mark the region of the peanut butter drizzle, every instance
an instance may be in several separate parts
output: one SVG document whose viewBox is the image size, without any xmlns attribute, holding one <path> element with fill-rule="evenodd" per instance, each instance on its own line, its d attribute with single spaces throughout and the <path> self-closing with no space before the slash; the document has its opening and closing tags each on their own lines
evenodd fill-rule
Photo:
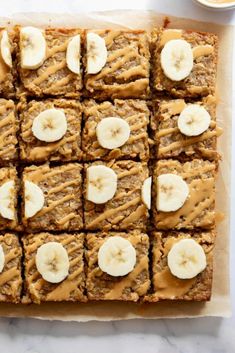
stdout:
<svg viewBox="0 0 235 353">
<path fill-rule="evenodd" d="M 128 140 L 128 144 L 132 143 L 138 140 L 146 137 L 147 135 L 148 137 L 147 132 L 142 132 L 144 133 L 139 133 L 141 134 L 131 136 Z"/>
<path fill-rule="evenodd" d="M 113 55 L 118 59 L 117 61 L 113 63 L 111 67 L 104 67 L 101 72 L 96 75 L 96 81 L 98 78 L 98 80 L 105 77 L 122 68 L 126 62 L 136 58 L 136 54 L 135 51 L 131 50 L 132 48 L 130 47 L 128 48 L 126 48 L 126 54 L 122 56 L 121 57 L 114 52 Z M 123 76 L 124 79 L 129 72 L 129 69 L 125 71 L 126 73 L 127 74 Z M 128 50 L 129 48 L 129 52 Z"/>
<path fill-rule="evenodd" d="M 72 219 L 76 217 L 76 214 L 75 213 L 71 213 L 67 215 L 61 219 L 57 221 L 58 224 L 63 225 L 67 223 Z"/>
<path fill-rule="evenodd" d="M 54 208 L 61 204 L 62 204 L 67 201 L 71 200 L 75 198 L 75 195 L 67 195 L 62 198 L 56 201 L 49 202 L 51 203 L 50 204 L 42 209 L 36 214 L 39 216 L 41 216 L 47 213 L 47 212 L 51 212 Z"/>
<path fill-rule="evenodd" d="M 129 176 L 133 175 L 138 174 L 139 170 L 139 168 L 138 167 L 134 167 L 129 170 L 127 170 L 123 172 L 118 173 L 118 179 L 121 179 L 127 176 Z"/>
<path fill-rule="evenodd" d="M 181 39 L 182 37 L 182 30 L 172 29 L 167 29 L 163 31 L 161 35 L 160 45 L 161 47 L 165 45 L 168 41 L 177 39 Z"/>
<path fill-rule="evenodd" d="M 104 299 L 111 300 L 113 300 L 121 297 L 125 288 L 129 288 L 134 285 L 136 280 L 139 275 L 143 270 L 148 268 L 148 263 L 147 258 L 146 256 L 142 256 L 142 257 L 136 265 L 132 272 L 131 272 L 126 276 L 120 279 L 120 281 L 114 284 L 114 286 L 109 292 L 105 294 Z M 145 283 L 145 289 L 144 293 L 146 293 L 147 289 L 148 289 L 149 283 Z M 138 287 L 134 290 L 138 293 L 139 291 L 138 292 L 139 287 Z M 143 292 L 143 287 L 141 291 L 142 292 Z M 138 294 L 140 295 L 143 293 Z"/>
<path fill-rule="evenodd" d="M 109 47 L 111 45 L 112 45 L 114 39 L 119 36 L 121 32 L 119 31 L 115 31 L 117 30 L 108 32 L 104 39 L 105 39 L 106 46 Z"/>
<path fill-rule="evenodd" d="M 186 147 L 196 143 L 201 142 L 208 139 L 212 138 L 215 136 L 219 136 L 219 135 L 221 132 L 219 128 L 217 129 L 212 131 L 208 131 L 198 136 L 187 138 L 187 139 L 182 141 L 178 141 L 174 142 L 167 146 L 159 148 L 159 153 L 166 153 L 173 150 L 176 150 L 181 147 Z"/>
<path fill-rule="evenodd" d="M 61 79 L 54 82 L 53 83 L 53 87 L 59 87 L 64 85 L 64 86 L 68 84 L 71 80 L 73 77 L 73 75 L 72 74 L 68 74 L 67 76 Z"/>
<path fill-rule="evenodd" d="M 121 79 L 124 78 L 128 80 L 129 79 L 133 76 L 139 75 L 144 76 L 145 74 L 145 69 L 140 65 L 133 67 L 128 70 L 129 71 L 124 71 L 118 75 L 117 74 L 117 79 Z"/>
<path fill-rule="evenodd" d="M 15 116 L 13 111 L 11 111 L 7 116 L 0 120 L 0 128 L 4 127 L 4 126 L 14 122 L 14 118 Z M 5 112 L 0 112 L 0 114 L 2 114 Z"/>
<path fill-rule="evenodd" d="M 172 299 L 179 297 L 181 297 L 189 291 L 195 283 L 196 279 L 196 277 L 195 277 L 191 279 L 180 279 L 172 275 L 169 269 L 170 268 L 165 268 L 165 269 L 158 273 L 154 275 L 153 280 L 155 291 L 155 293 L 159 299 L 165 299 L 163 298 Z"/>
<path fill-rule="evenodd" d="M 54 55 L 60 52 L 62 52 L 66 51 L 69 40 L 57 46 L 54 46 L 50 48 L 47 47 L 47 51 L 46 58 L 48 59 Z"/>
<path fill-rule="evenodd" d="M 130 216 L 125 217 L 124 221 L 122 222 L 122 226 L 127 226 L 127 225 L 135 222 L 139 220 L 146 212 L 146 206 L 142 204 L 133 212 L 129 215 Z"/>
<path fill-rule="evenodd" d="M 45 158 L 49 156 L 52 152 L 54 152 L 64 145 L 68 143 L 71 143 L 75 141 L 77 137 L 77 134 L 72 136 L 67 137 L 63 137 L 60 141 L 56 142 L 52 142 L 48 145 L 40 146 L 34 148 L 30 150 L 29 155 L 28 157 L 31 159 L 36 159 Z"/>
<path fill-rule="evenodd" d="M 51 177 L 64 173 L 62 172 L 70 171 L 74 169 L 74 165 L 72 164 L 68 165 L 64 165 L 63 168 L 64 169 L 59 170 L 59 169 L 50 170 L 48 166 L 38 169 L 34 170 L 30 172 L 30 178 L 26 178 L 29 180 L 33 182 L 38 183 L 46 179 L 53 178 Z"/>
<path fill-rule="evenodd" d="M 4 271 L 0 274 L 0 286 L 2 286 L 7 283 L 8 283 L 12 280 L 17 276 L 19 275 L 19 271 L 16 266 L 13 267 L 8 270 Z"/>
<path fill-rule="evenodd" d="M 183 179 L 185 179 L 193 177 L 198 176 L 199 179 L 201 175 L 211 172 L 213 173 L 215 170 L 215 166 L 212 162 L 212 164 L 205 164 L 204 166 L 200 166 L 200 168 L 196 167 L 198 168 L 187 170 L 186 172 L 182 172 L 181 176 L 182 176 Z"/>
<path fill-rule="evenodd" d="M 213 46 L 209 45 L 200 45 L 198 46 L 197 46 L 192 49 L 193 53 L 193 58 L 195 59 L 202 56 L 207 56 L 213 53 L 214 51 L 214 50 Z"/>
<path fill-rule="evenodd" d="M 157 133 L 157 138 L 159 138 L 169 135 L 176 133 L 180 131 L 178 127 L 173 127 L 175 128 L 171 128 L 163 129 Z M 210 126 L 210 128 L 214 129 L 216 127 L 216 123 L 215 121 L 211 121 Z M 223 130 L 221 128 L 217 128 L 218 132 L 217 136 L 221 133 L 220 130 Z"/>
<path fill-rule="evenodd" d="M 208 208 L 213 204 L 214 200 L 214 187 L 215 183 L 214 178 L 210 178 L 206 179 L 197 179 L 192 181 L 189 186 L 189 196 L 184 205 L 178 210 L 174 212 L 159 212 L 157 219 L 159 226 L 167 226 L 167 229 L 173 228 L 179 224 L 184 227 L 191 223 L 195 219 L 202 214 L 203 211 Z M 214 216 L 214 212 L 208 213 L 207 216 L 207 220 L 213 220 Z"/>
<path fill-rule="evenodd" d="M 162 109 L 166 110 L 172 115 L 177 115 L 181 113 L 187 105 L 183 99 L 177 99 L 177 100 L 169 102 L 162 104 Z"/>
<path fill-rule="evenodd" d="M 137 123 L 131 126 L 131 131 L 134 131 L 139 130 L 145 127 L 147 124 L 146 122 L 141 122 L 143 123 Z"/>
<path fill-rule="evenodd" d="M 129 208 L 129 207 L 137 205 L 140 201 L 140 197 L 136 197 L 136 198 L 116 208 L 107 210 L 105 211 L 100 215 L 92 221 L 89 224 L 89 228 L 95 226 L 104 220 L 112 216 L 116 213 L 120 211 L 122 211 Z"/>
<path fill-rule="evenodd" d="M 58 71 L 66 67 L 66 60 L 64 60 L 52 66 L 49 66 L 45 72 L 41 73 L 41 75 L 37 77 L 37 78 L 32 81 L 31 85 L 39 85 L 49 77 L 47 76 L 49 76 L 56 73 Z"/>
<path fill-rule="evenodd" d="M 75 180 L 70 180 L 72 181 L 68 181 L 63 183 L 62 184 L 55 187 L 54 187 L 48 191 L 48 195 L 56 193 L 61 191 L 65 188 L 72 185 L 76 184 L 78 182 Z"/>
<path fill-rule="evenodd" d="M 0 135 L 0 143 L 3 143 L 6 137 L 14 133 L 14 127 L 11 127 L 11 128 Z"/>
<path fill-rule="evenodd" d="M 134 189 L 131 190 L 127 192 L 125 191 L 126 192 L 121 192 L 116 195 L 115 194 L 112 200 L 116 200 L 116 201 L 120 199 L 124 199 L 122 198 L 127 197 L 131 195 L 135 192 L 137 191 Z"/>
</svg>

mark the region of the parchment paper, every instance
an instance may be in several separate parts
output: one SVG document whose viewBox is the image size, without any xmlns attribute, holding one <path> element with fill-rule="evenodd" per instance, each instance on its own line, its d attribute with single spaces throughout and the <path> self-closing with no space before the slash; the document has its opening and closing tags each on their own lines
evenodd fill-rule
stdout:
<svg viewBox="0 0 235 353">
<path fill-rule="evenodd" d="M 229 290 L 229 262 L 230 188 L 231 153 L 231 134 L 232 114 L 231 110 L 232 90 L 232 47 L 234 30 L 234 26 L 226 26 L 168 16 L 170 20 L 169 28 L 191 29 L 201 31 L 209 31 L 218 34 L 219 39 L 218 88 L 218 104 L 217 117 L 218 125 L 222 127 L 224 131 L 218 142 L 218 148 L 223 157 L 220 167 L 217 183 L 217 194 L 216 199 L 217 209 L 225 214 L 225 219 L 219 224 L 214 259 L 213 293 L 211 301 L 206 303 L 188 302 L 162 302 L 151 304 L 140 304 L 117 302 L 94 302 L 86 304 L 72 303 L 47 303 L 39 305 L 28 305 L 0 304 L 0 316 L 21 317 L 33 317 L 41 319 L 72 321 L 79 321 L 100 320 L 104 321 L 139 318 L 171 318 L 212 316 L 229 317 L 231 313 Z M 136 29 L 140 28 L 148 30 L 162 25 L 165 15 L 156 13 L 152 11 L 120 10 L 116 11 L 73 15 L 65 14 L 16 14 L 11 18 L 0 19 L 0 26 L 17 24 L 32 25 L 40 27 L 53 26 L 91 28 L 127 28 Z"/>
</svg>

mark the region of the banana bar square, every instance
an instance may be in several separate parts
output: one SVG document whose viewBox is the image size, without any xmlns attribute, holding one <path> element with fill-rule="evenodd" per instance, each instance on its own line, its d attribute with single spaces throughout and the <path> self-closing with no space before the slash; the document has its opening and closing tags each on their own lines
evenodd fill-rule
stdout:
<svg viewBox="0 0 235 353">
<path fill-rule="evenodd" d="M 24 304 L 32 302 L 39 304 L 43 302 L 77 301 L 86 302 L 86 297 L 84 293 L 85 287 L 85 279 L 83 253 L 84 253 L 84 233 L 74 234 L 68 234 L 64 233 L 57 235 L 46 233 L 39 233 L 37 234 L 31 234 L 23 236 L 23 243 L 25 256 L 24 260 L 25 272 L 25 295 L 23 299 Z M 43 249 L 40 256 L 39 248 Z M 49 244 L 49 248 L 44 246 Z"/>
<path fill-rule="evenodd" d="M 161 160 L 157 162 L 154 169 L 153 182 L 153 201 L 152 205 L 153 213 L 153 222 L 156 228 L 161 230 L 172 229 L 186 229 L 203 228 L 207 229 L 213 227 L 215 223 L 215 186 L 216 166 L 216 162 L 205 161 L 197 159 L 184 163 L 174 160 Z"/>
<path fill-rule="evenodd" d="M 33 100 L 28 103 L 19 104 L 21 129 L 20 140 L 20 156 L 23 161 L 34 162 L 51 160 L 52 161 L 63 161 L 82 160 L 81 144 L 81 130 L 82 110 L 81 105 L 77 100 L 54 99 L 49 99 L 42 101 L 37 101 Z"/>
<path fill-rule="evenodd" d="M 188 102 L 184 99 L 167 99 L 156 101 L 155 112 L 152 117 L 151 126 L 156 146 L 157 159 L 172 158 L 179 158 L 183 160 L 189 158 L 202 158 L 211 160 L 218 159 L 218 154 L 216 150 L 217 143 L 216 142 L 217 138 L 221 133 L 221 129 L 216 126 L 216 117 L 215 113 L 216 109 L 216 102 L 214 96 L 208 96 L 197 102 Z"/>
<path fill-rule="evenodd" d="M 149 111 L 146 102 L 141 100 L 121 100 L 115 99 L 113 103 L 107 101 L 100 103 L 98 103 L 93 100 L 88 100 L 84 102 L 84 116 L 85 124 L 82 137 L 82 145 L 84 153 L 84 158 L 87 160 L 95 160 L 99 159 L 103 160 L 120 159 L 132 159 L 147 160 L 149 157 L 149 152 L 147 128 L 149 120 Z"/>
<path fill-rule="evenodd" d="M 168 93 L 176 97 L 182 98 L 189 97 L 204 96 L 215 93 L 217 59 L 218 53 L 218 38 L 215 34 L 209 33 L 169 29 L 155 29 L 152 34 L 152 42 L 153 52 L 152 56 L 153 68 L 152 74 L 153 78 L 153 87 L 156 91 Z"/>
<path fill-rule="evenodd" d="M 90 300 L 104 300 L 137 301 L 146 294 L 150 286 L 149 273 L 149 261 L 148 257 L 149 241 L 147 234 L 142 233 L 137 230 L 126 233 L 119 232 L 99 233 L 93 234 L 89 232 L 86 236 L 87 249 L 86 253 L 87 265 L 87 273 L 86 286 L 88 298 Z M 109 272 L 102 271 L 98 264 L 106 259 L 100 259 L 100 249 L 107 241 L 114 240 L 111 238 L 118 238 L 115 248 L 118 248 L 120 252 L 116 254 L 117 258 L 115 258 L 111 244 L 110 252 L 112 252 L 113 268 L 104 269 Z M 134 248 L 136 255 L 136 260 L 131 264 L 129 263 L 133 260 L 130 255 L 126 256 L 122 252 L 122 241 L 120 245 L 120 238 L 127 240 L 129 244 Z M 119 264 L 119 256 L 125 256 L 121 263 L 121 267 L 126 266 L 125 273 L 131 271 L 125 275 L 118 275 L 117 271 L 120 271 Z M 109 258 L 109 250 L 106 245 L 106 252 L 101 256 Z M 109 274 L 111 270 L 115 271 L 117 275 Z"/>
<path fill-rule="evenodd" d="M 22 250 L 19 241 L 18 235 L 7 233 L 1 233 L 0 236 L 0 302 L 19 303 L 20 301 L 22 286 L 21 266 Z"/>
<path fill-rule="evenodd" d="M 147 33 L 142 30 L 95 30 L 87 32 L 87 38 L 85 42 L 88 58 L 84 58 L 84 65 L 86 69 L 85 74 L 85 87 L 88 95 L 94 98 L 103 99 L 126 98 L 145 98 L 149 93 L 149 61 L 150 57 Z M 107 50 L 107 58 L 105 56 Z"/>
<path fill-rule="evenodd" d="M 96 162 L 85 165 L 85 171 L 84 206 L 85 229 L 90 230 L 108 230 L 145 229 L 148 217 L 148 210 L 142 198 L 142 187 L 144 182 L 148 177 L 148 171 L 147 164 L 133 161 L 111 161 L 106 163 L 102 162 Z"/>
<path fill-rule="evenodd" d="M 7 167 L 3 168 L 0 168 L 0 226 L 0 230 L 9 229 L 14 230 L 18 230 L 18 223 L 17 206 L 18 200 L 19 180 L 18 180 L 16 168 L 12 167 Z"/>
<path fill-rule="evenodd" d="M 0 54 L 0 96 L 6 98 L 14 98 L 15 94 L 14 80 L 16 79 L 16 70 L 14 65 L 14 61 L 12 58 L 15 54 L 14 34 L 12 31 L 10 32 L 4 28 L 0 28 L 1 53 Z"/>
<path fill-rule="evenodd" d="M 82 30 L 78 29 L 46 28 L 45 30 L 29 27 L 16 27 L 16 38 L 18 46 L 17 56 L 18 70 L 20 78 L 20 85 L 18 89 L 18 95 L 24 94 L 35 97 L 51 96 L 78 97 L 82 88 L 82 71 L 80 67 L 80 63 L 82 36 Z M 68 56 L 75 54 L 72 60 L 76 60 L 71 64 L 68 60 Z M 70 48 L 71 42 L 75 38 L 75 45 L 76 49 Z M 30 47 L 30 43 L 36 43 Z"/>
<path fill-rule="evenodd" d="M 82 180 L 81 176 L 82 166 L 76 163 L 70 163 L 59 166 L 51 167 L 47 164 L 39 166 L 34 166 L 26 167 L 23 172 L 22 211 L 22 221 L 27 231 L 50 230 L 80 230 L 83 226 L 82 197 Z"/>
<path fill-rule="evenodd" d="M 213 264 L 213 251 L 215 239 L 215 235 L 214 231 L 209 232 L 203 231 L 190 233 L 169 231 L 167 232 L 156 232 L 152 234 L 152 294 L 146 296 L 144 301 L 155 302 L 161 300 L 176 300 L 199 301 L 205 301 L 210 300 L 212 288 Z M 191 263 L 191 256 L 193 256 L 194 262 Z M 198 244 L 201 247 L 198 250 Z"/>
<path fill-rule="evenodd" d="M 17 120 L 15 105 L 13 101 L 0 98 L 0 164 L 5 165 L 17 160 L 18 155 L 17 148 L 18 119 Z"/>
</svg>

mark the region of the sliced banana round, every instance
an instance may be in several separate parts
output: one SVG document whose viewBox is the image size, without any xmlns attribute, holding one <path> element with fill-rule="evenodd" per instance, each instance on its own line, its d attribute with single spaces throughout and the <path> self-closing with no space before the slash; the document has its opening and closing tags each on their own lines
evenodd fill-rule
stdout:
<svg viewBox="0 0 235 353">
<path fill-rule="evenodd" d="M 20 41 L 21 63 L 21 67 L 25 69 L 36 69 L 41 66 L 46 58 L 46 41 L 44 37 L 43 31 L 34 27 L 29 26 L 21 28 L 20 33 Z"/>
<path fill-rule="evenodd" d="M 107 273 L 112 276 L 123 276 L 129 274 L 133 270 L 136 263 L 136 251 L 130 241 L 119 236 L 112 236 L 103 243 L 99 250 L 98 255 L 98 264 L 101 270 Z"/>
<path fill-rule="evenodd" d="M 181 133 L 187 136 L 196 136 L 201 134 L 208 129 L 210 125 L 211 119 L 210 115 L 205 108 L 197 104 L 190 104 L 181 112 L 178 118 L 178 127 Z"/>
<path fill-rule="evenodd" d="M 32 217 L 43 208 L 45 199 L 44 200 L 44 196 L 43 192 L 40 187 L 36 184 L 30 181 L 26 180 L 24 183 L 24 192 L 25 212 L 25 216 L 26 218 L 30 218 Z"/>
<path fill-rule="evenodd" d="M 207 264 L 206 260 L 206 256 L 204 251 L 202 247 L 196 241 L 192 239 L 182 239 L 172 246 L 171 250 L 169 251 L 167 259 L 169 268 L 172 274 L 177 277 L 181 279 L 190 279 L 196 276 L 205 269 Z"/>
<path fill-rule="evenodd" d="M 70 267 L 69 261 L 68 254 L 66 250 L 63 245 L 57 242 L 49 242 L 42 245 L 38 248 L 36 255 L 36 266 L 38 271 L 42 276 L 45 281 L 52 283 L 58 283 L 64 280 L 68 276 L 69 272 L 69 265 Z"/>
<path fill-rule="evenodd" d="M 80 72 L 80 44 L 81 40 L 80 39 L 80 35 L 76 35 L 69 41 L 66 53 L 66 60 L 69 70 L 76 74 L 79 74 Z"/>
<path fill-rule="evenodd" d="M 108 149 L 114 149 L 122 146 L 126 143 L 130 136 L 130 127 L 128 123 L 124 120 L 120 118 L 116 117 L 108 117 L 103 119 L 97 124 L 96 131 L 98 141 L 101 146 Z"/>
<path fill-rule="evenodd" d="M 1 55 L 4 61 L 7 66 L 12 67 L 12 60 L 11 51 L 11 47 L 8 35 L 8 33 L 5 29 L 4 31 L 3 29 L 2 34 L 0 47 L 1 51 Z"/>
<path fill-rule="evenodd" d="M 142 200 L 143 202 L 149 210 L 151 207 L 151 191 L 152 177 L 148 177 L 148 178 L 144 180 L 144 182 L 142 186 L 141 193 Z"/>
<path fill-rule="evenodd" d="M 12 180 L 10 180 L 1 185 L 0 190 L 0 212 L 1 216 L 5 218 L 10 220 L 14 220 L 15 218 L 15 212 L 12 206 L 14 205 L 13 199 L 15 184 L 16 183 Z"/>
<path fill-rule="evenodd" d="M 67 120 L 65 115 L 63 111 L 58 109 L 52 108 L 41 112 L 37 117 L 33 120 L 32 129 L 33 134 L 38 140 L 46 142 L 52 142 L 60 140 L 66 133 L 67 129 Z"/>
<path fill-rule="evenodd" d="M 187 184 L 180 175 L 170 174 L 163 174 L 157 177 L 157 208 L 159 211 L 168 212 L 175 211 L 182 207 L 186 200 L 189 194 L 189 188 Z"/>
<path fill-rule="evenodd" d="M 103 165 L 99 165 L 95 166 L 87 167 L 87 199 L 97 204 L 102 204 L 113 198 L 117 189 L 117 176 L 115 172 L 110 168 Z"/>
<path fill-rule="evenodd" d="M 0 243 L 0 273 L 3 271 L 5 263 L 5 257 L 2 245 Z"/>
<path fill-rule="evenodd" d="M 90 31 L 87 35 L 87 73 L 90 74 L 95 74 L 99 72 L 105 66 L 107 59 L 107 50 L 104 38 L 100 37 L 98 34 L 91 32 Z"/>
<path fill-rule="evenodd" d="M 190 45 L 187 41 L 180 39 L 174 39 L 176 40 L 171 40 L 166 43 L 161 52 L 160 60 L 161 62 L 161 66 L 163 70 L 165 75 L 169 78 L 174 81 L 180 81 L 186 78 L 190 73 L 193 67 L 193 53 Z"/>
</svg>

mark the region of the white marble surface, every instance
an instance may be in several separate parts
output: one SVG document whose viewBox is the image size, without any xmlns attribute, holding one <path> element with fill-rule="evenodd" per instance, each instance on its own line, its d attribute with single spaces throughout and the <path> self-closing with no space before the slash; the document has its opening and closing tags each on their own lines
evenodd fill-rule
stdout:
<svg viewBox="0 0 235 353">
<path fill-rule="evenodd" d="M 156 321 L 144 320 L 137 320 L 107 323 L 100 323 L 92 322 L 84 324 L 15 319 L 0 319 L 0 343 L 2 352 L 16 353 L 65 353 L 76 353 L 84 350 L 88 353 L 95 352 L 102 352 L 125 353 L 129 352 L 144 353 L 235 353 L 235 315 L 228 319 L 210 318 L 175 320 L 160 320 Z M 89 0 L 82 1 L 73 0 L 0 0 L 0 16 L 10 15 L 14 12 L 31 11 L 76 12 L 122 8 L 154 9 L 158 11 L 181 16 L 235 24 L 235 12 L 214 13 L 200 8 L 189 0 Z M 233 220 L 231 231 L 232 236 L 231 255 L 231 267 L 232 271 L 231 278 L 232 285 L 233 313 L 235 305 L 235 269 L 235 242 L 233 236 L 235 232 L 235 223 Z M 235 192 L 234 187 L 231 199 L 233 210 L 235 207 Z M 233 163 L 233 181 L 235 174 L 235 163 Z M 235 138 L 235 126 L 233 126 L 233 135 Z M 234 98 L 235 93 L 233 88 Z"/>
</svg>

